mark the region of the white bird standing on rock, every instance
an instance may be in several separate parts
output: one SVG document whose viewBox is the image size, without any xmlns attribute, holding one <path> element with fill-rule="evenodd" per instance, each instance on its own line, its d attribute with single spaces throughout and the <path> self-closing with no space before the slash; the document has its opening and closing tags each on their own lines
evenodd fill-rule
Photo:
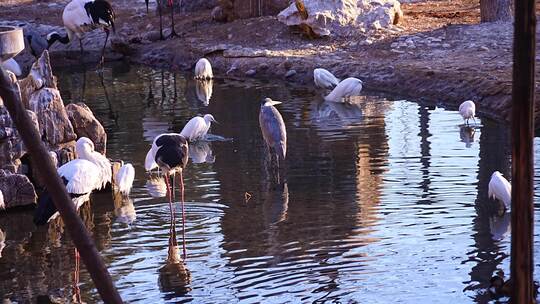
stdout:
<svg viewBox="0 0 540 304">
<path fill-rule="evenodd" d="M 351 77 L 340 82 L 325 98 L 326 101 L 341 102 L 345 101 L 342 99 L 352 96 L 359 96 L 362 89 L 363 82 L 359 79 Z"/>
<path fill-rule="evenodd" d="M 196 64 L 195 69 L 195 79 L 211 79 L 213 78 L 213 74 L 211 65 L 209 61 L 205 58 L 201 58 Z"/>
<path fill-rule="evenodd" d="M 105 188 L 107 184 L 111 182 L 112 174 L 112 170 L 111 163 L 105 156 L 94 150 L 94 145 L 92 141 L 88 138 L 84 137 L 80 137 L 76 143 L 76 153 L 79 159 L 84 159 L 89 161 L 93 163 L 100 168 L 100 179 L 102 187 L 100 188 Z"/>
<path fill-rule="evenodd" d="M 490 181 L 488 185 L 488 194 L 489 198 L 492 198 L 501 201 L 504 205 L 505 210 L 509 210 L 511 205 L 511 185 L 502 175 L 499 171 L 495 171 L 492 175 Z"/>
<path fill-rule="evenodd" d="M 459 112 L 461 116 L 462 116 L 467 125 L 469 124 L 469 119 L 471 119 L 472 118 L 476 125 L 476 122 L 474 118 L 475 114 L 475 105 L 473 101 L 469 100 L 468 100 L 459 105 Z"/>
<path fill-rule="evenodd" d="M 316 68 L 313 72 L 315 85 L 321 88 L 326 89 L 331 89 L 338 85 L 338 84 L 340 80 L 333 75 L 332 73 L 325 69 L 321 68 Z"/>
<path fill-rule="evenodd" d="M 198 116 L 193 118 L 189 120 L 180 133 L 183 136 L 191 142 L 205 138 L 211 126 L 212 121 L 217 123 L 212 114 L 207 114 L 202 117 Z"/>
<path fill-rule="evenodd" d="M 119 192 L 124 195 L 129 195 L 132 187 L 135 175 L 135 170 L 132 164 L 127 163 L 122 165 L 114 177 L 115 184 L 118 191 Z"/>
<path fill-rule="evenodd" d="M 81 51 L 81 60 L 83 53 L 83 46 L 82 41 L 84 34 L 98 28 L 103 28 L 106 34 L 105 42 L 102 49 L 101 56 L 100 67 L 104 62 L 104 53 L 110 32 L 109 27 L 115 32 L 115 13 L 110 3 L 105 0 L 73 0 L 68 3 L 64 9 L 62 17 L 64 26 L 68 35 L 62 37 L 58 32 L 53 31 L 47 35 L 47 40 L 49 47 L 57 41 L 66 44 L 73 40 L 74 36 L 78 37 Z"/>
<path fill-rule="evenodd" d="M 22 70 L 20 66 L 15 59 L 12 58 L 5 61 L 1 62 L 0 61 L 0 65 L 5 69 L 13 73 L 18 77 L 22 75 Z"/>
</svg>

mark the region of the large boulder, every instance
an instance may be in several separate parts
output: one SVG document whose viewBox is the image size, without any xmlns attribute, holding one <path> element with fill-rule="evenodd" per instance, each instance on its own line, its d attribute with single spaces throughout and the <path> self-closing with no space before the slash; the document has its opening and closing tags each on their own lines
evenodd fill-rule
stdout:
<svg viewBox="0 0 540 304">
<path fill-rule="evenodd" d="M 4 199 L 5 207 L 8 208 L 27 205 L 36 204 L 37 196 L 34 187 L 30 181 L 27 176 L 20 174 L 12 174 L 4 170 L 0 170 L 0 191 L 2 192 Z"/>
<path fill-rule="evenodd" d="M 29 102 L 29 108 L 36 114 L 38 118 L 40 134 L 43 141 L 53 147 L 72 141 L 76 139 L 76 135 L 69 120 L 59 91 L 51 88 L 42 88 L 31 95 Z"/>
<path fill-rule="evenodd" d="M 105 155 L 106 149 L 107 135 L 103 126 L 96 118 L 88 106 L 83 103 L 79 103 L 73 104 L 73 103 L 66 106 L 69 119 L 75 130 L 77 137 L 86 137 L 92 140 L 95 146 L 95 150 Z"/>
<path fill-rule="evenodd" d="M 0 98 L 0 168 L 12 173 L 16 173 L 21 165 L 20 158 L 26 153 L 24 146 L 15 126 L 6 108 L 3 104 Z"/>
<path fill-rule="evenodd" d="M 315 35 L 322 36 L 336 35 L 340 36 L 351 35 L 351 32 L 362 31 L 367 31 L 373 29 L 385 28 L 397 23 L 404 14 L 401 10 L 399 1 L 395 0 L 337 0 L 333 1 L 321 0 L 298 0 L 278 14 L 278 20 L 283 23 L 290 26 L 309 27 Z M 296 2 L 303 3 L 308 16 L 298 11 Z"/>
</svg>

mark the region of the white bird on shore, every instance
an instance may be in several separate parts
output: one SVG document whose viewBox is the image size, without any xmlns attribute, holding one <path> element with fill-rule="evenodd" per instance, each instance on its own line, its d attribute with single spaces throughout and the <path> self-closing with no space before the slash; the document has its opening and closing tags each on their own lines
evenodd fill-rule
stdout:
<svg viewBox="0 0 540 304">
<path fill-rule="evenodd" d="M 500 201 L 503 203 L 505 210 L 509 210 L 511 205 L 511 185 L 502 175 L 499 171 L 495 171 L 492 175 L 490 181 L 488 185 L 488 194 L 489 198 L 492 198 Z"/>
<path fill-rule="evenodd" d="M 332 73 L 325 69 L 321 68 L 316 68 L 313 72 L 315 85 L 321 88 L 326 89 L 331 89 L 336 86 L 337 86 L 340 80 L 333 75 Z"/>
<path fill-rule="evenodd" d="M 362 89 L 363 82 L 359 79 L 351 77 L 340 82 L 325 98 L 326 101 L 340 102 L 344 102 L 344 98 L 355 96 L 359 96 Z"/>
<path fill-rule="evenodd" d="M 213 78 L 213 74 L 211 65 L 209 61 L 205 58 L 201 58 L 196 64 L 195 69 L 195 79 L 211 79 Z"/>
<path fill-rule="evenodd" d="M 212 121 L 217 123 L 212 114 L 207 114 L 202 117 L 199 116 L 191 118 L 179 134 L 183 136 L 191 142 L 205 138 L 211 126 Z"/>
<path fill-rule="evenodd" d="M 81 137 L 77 140 L 75 150 L 77 155 L 79 159 L 84 159 L 89 161 L 93 163 L 100 168 L 100 178 L 102 187 L 100 188 L 105 188 L 107 184 L 111 182 L 112 174 L 112 170 L 111 163 L 105 156 L 94 150 L 94 144 L 89 138 Z"/>
<path fill-rule="evenodd" d="M 71 196 L 77 210 L 87 199 L 86 196 L 96 189 L 100 189 L 102 185 L 101 176 L 101 169 L 95 164 L 90 161 L 83 159 L 74 159 L 60 167 L 57 171 L 63 180 L 66 187 L 67 191 Z M 34 223 L 37 225 L 43 225 L 55 218 L 59 215 L 50 195 L 46 190 L 41 196 L 34 216 Z"/>
<path fill-rule="evenodd" d="M 475 105 L 473 101 L 469 100 L 466 101 L 460 104 L 459 108 L 459 112 L 460 114 L 463 118 L 467 125 L 469 124 L 469 119 L 471 119 L 472 118 L 476 125 L 476 122 L 474 118 L 475 114 Z"/>
<path fill-rule="evenodd" d="M 279 168 L 279 160 L 285 160 L 287 148 L 287 136 L 284 121 L 281 115 L 274 105 L 281 104 L 281 102 L 273 100 L 269 98 L 265 98 L 261 103 L 259 118 L 259 122 L 262 134 L 269 151 L 274 152 L 277 157 L 277 164 Z"/>
<path fill-rule="evenodd" d="M 12 58 L 5 61 L 1 62 L 0 61 L 0 65 L 5 69 L 13 73 L 18 77 L 22 75 L 22 70 L 20 66 L 15 59 Z"/>
<path fill-rule="evenodd" d="M 114 177 L 116 188 L 121 194 L 125 195 L 129 195 L 132 187 L 135 175 L 135 170 L 132 164 L 127 163 L 122 165 Z"/>
<path fill-rule="evenodd" d="M 0 189 L 0 210 L 1 210 L 5 209 L 5 205 L 4 198 L 2 191 Z"/>
<path fill-rule="evenodd" d="M 47 35 L 47 40 L 49 47 L 57 41 L 66 44 L 73 40 L 74 36 L 78 37 L 81 51 L 81 57 L 83 54 L 83 46 L 82 41 L 84 34 L 98 28 L 103 28 L 106 34 L 105 42 L 102 49 L 100 65 L 102 66 L 104 62 L 104 53 L 110 32 L 109 27 L 115 32 L 115 13 L 110 3 L 105 0 L 73 0 L 66 5 L 63 11 L 62 17 L 64 26 L 67 32 L 67 36 L 62 36 L 57 32 L 53 31 Z"/>
</svg>

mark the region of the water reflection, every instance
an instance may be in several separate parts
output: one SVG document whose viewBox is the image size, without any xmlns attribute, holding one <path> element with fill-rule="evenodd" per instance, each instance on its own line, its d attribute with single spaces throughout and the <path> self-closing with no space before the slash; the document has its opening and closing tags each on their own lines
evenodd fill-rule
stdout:
<svg viewBox="0 0 540 304">
<path fill-rule="evenodd" d="M 136 213 L 134 205 L 132 199 L 117 192 L 113 193 L 114 213 L 116 217 L 117 222 L 129 225 L 135 221 L 136 217 Z"/>
<path fill-rule="evenodd" d="M 211 101 L 206 107 L 197 97 L 195 82 L 172 73 L 134 67 L 125 74 L 105 71 L 106 85 L 112 109 L 121 109 L 115 123 L 96 74 L 87 73 L 86 100 L 109 134 L 108 153 L 112 159 L 123 159 L 134 164 L 137 173 L 130 202 L 113 201 L 110 193 L 97 193 L 92 196 L 92 205 L 81 212 L 126 302 L 177 302 L 188 301 L 213 303 L 236 302 L 346 302 L 354 301 L 391 303 L 398 302 L 422 303 L 485 302 L 494 300 L 485 290 L 493 273 L 500 269 L 508 273 L 510 240 L 505 218 L 494 218 L 496 212 L 487 197 L 487 184 L 494 169 L 508 174 L 510 167 L 506 126 L 483 120 L 469 143 L 462 141 L 461 118 L 457 112 L 401 100 L 391 100 L 378 96 L 363 96 L 350 105 L 324 103 L 310 91 L 280 83 L 214 80 Z M 0 261 L 0 293 L 14 301 L 33 302 L 38 295 L 59 292 L 68 298 L 71 294 L 73 263 L 67 257 L 73 253 L 69 238 L 59 229 L 52 231 L 62 237 L 48 235 L 47 230 L 32 226 L 31 214 L 22 211 L 15 216 L 0 215 L 0 227 L 7 237 Z M 186 195 L 186 233 L 189 258 L 185 264 L 164 262 L 165 256 L 178 256 L 177 247 L 171 248 L 165 182 L 154 174 L 147 176 L 143 168 L 144 158 L 155 133 L 179 131 L 188 119 L 200 113 L 215 113 L 220 123 L 211 131 L 233 141 L 215 141 L 194 149 L 185 173 Z M 259 100 L 268 96 L 285 102 L 279 106 L 286 124 L 289 142 L 285 172 L 280 183 L 268 183 L 263 166 L 264 145 L 258 125 Z M 80 273 L 81 297 L 88 302 L 99 302 L 84 266 Z M 60 74 L 60 90 L 78 92 L 81 74 Z M 246 192 L 252 196 L 247 202 L 244 196 Z M 154 95 L 149 103 L 148 91 Z"/>
<path fill-rule="evenodd" d="M 465 143 L 467 148 L 470 148 L 475 140 L 474 139 L 475 132 L 476 132 L 474 127 L 471 127 L 466 125 L 462 125 L 461 127 L 460 125 L 460 140 Z"/>
<path fill-rule="evenodd" d="M 191 291 L 191 274 L 184 262 L 180 257 L 180 255 L 176 238 L 175 227 L 171 222 L 171 226 L 173 228 L 170 233 L 168 244 L 167 258 L 164 265 L 159 269 L 159 284 L 161 292 L 164 293 L 164 299 L 171 299 L 178 296 L 182 296 Z"/>
<path fill-rule="evenodd" d="M 213 85 L 213 81 L 214 80 L 211 79 L 207 80 L 197 80 L 195 81 L 195 85 L 196 95 L 198 99 L 198 100 L 202 101 L 204 106 L 208 106 L 212 95 Z"/>
<path fill-rule="evenodd" d="M 196 164 L 203 163 L 215 163 L 215 157 L 213 154 L 210 142 L 201 140 L 190 144 L 189 149 L 189 157 L 192 163 Z"/>
<path fill-rule="evenodd" d="M 506 213 L 501 216 L 494 216 L 490 217 L 489 222 L 490 230 L 493 240 L 498 241 L 502 240 L 509 235 L 510 231 L 511 223 L 511 213 Z"/>
</svg>

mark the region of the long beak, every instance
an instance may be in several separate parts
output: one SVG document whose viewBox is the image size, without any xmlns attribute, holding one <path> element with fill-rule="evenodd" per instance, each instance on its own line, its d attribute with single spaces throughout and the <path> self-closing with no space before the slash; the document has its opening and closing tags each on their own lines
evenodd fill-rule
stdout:
<svg viewBox="0 0 540 304">
<path fill-rule="evenodd" d="M 270 102 L 270 105 L 277 105 L 283 103 L 279 101 L 272 100 L 272 102 Z"/>
<path fill-rule="evenodd" d="M 216 124 L 221 124 L 216 120 L 214 118 L 213 122 Z"/>
</svg>

